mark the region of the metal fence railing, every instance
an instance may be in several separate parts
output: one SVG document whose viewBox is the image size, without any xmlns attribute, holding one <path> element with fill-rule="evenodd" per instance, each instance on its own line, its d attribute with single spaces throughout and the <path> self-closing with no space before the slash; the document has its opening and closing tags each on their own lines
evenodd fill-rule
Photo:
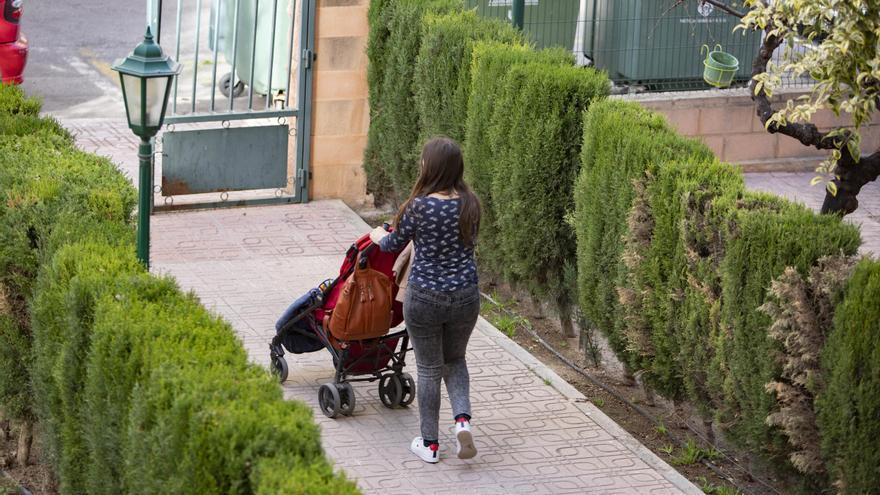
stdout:
<svg viewBox="0 0 880 495">
<path fill-rule="evenodd" d="M 607 72 L 616 85 L 629 87 L 637 91 L 668 91 L 710 89 L 702 79 L 705 55 L 700 51 L 704 45 L 711 49 L 718 45 L 741 61 L 734 79 L 734 86 L 744 86 L 749 80 L 752 62 L 760 45 L 761 35 L 755 32 L 732 31 L 740 20 L 708 4 L 694 1 L 662 0 L 524 0 L 523 29 L 538 48 L 561 46 L 572 50 L 579 65 L 593 65 Z M 465 0 L 466 8 L 475 8 L 481 16 L 512 20 L 513 0 Z M 804 81 L 789 80 L 783 86 L 793 86 Z M 781 48 L 775 61 L 780 62 Z M 732 2 L 740 7 L 742 2 Z"/>
</svg>

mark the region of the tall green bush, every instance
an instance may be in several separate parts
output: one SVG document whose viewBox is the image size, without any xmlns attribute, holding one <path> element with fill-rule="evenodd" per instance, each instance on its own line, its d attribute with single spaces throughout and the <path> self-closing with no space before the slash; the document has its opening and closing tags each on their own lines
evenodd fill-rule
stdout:
<svg viewBox="0 0 880 495">
<path fill-rule="evenodd" d="M 767 425 L 766 420 L 772 409 L 774 400 L 764 387 L 779 376 L 779 365 L 773 358 L 777 344 L 768 338 L 769 316 L 759 309 L 766 302 L 771 281 L 780 276 L 787 267 L 794 267 L 803 275 L 823 256 L 839 254 L 853 255 L 861 242 L 858 229 L 841 221 L 838 216 L 819 216 L 800 205 L 795 205 L 779 198 L 758 196 L 761 208 L 737 208 L 721 269 L 722 291 L 722 307 L 720 317 L 722 330 L 716 349 L 716 367 L 709 372 L 718 374 L 724 401 L 723 420 L 730 425 L 731 432 L 745 444 L 773 454 L 788 451 L 779 434 Z"/>
<path fill-rule="evenodd" d="M 464 143 L 468 101 L 471 88 L 471 65 L 473 45 L 480 40 L 492 40 L 505 43 L 522 44 L 522 35 L 506 21 L 481 17 L 474 10 L 444 14 L 429 14 L 424 19 L 422 40 L 414 75 L 415 102 L 418 113 L 422 141 L 438 135 L 445 135 L 459 142 Z"/>
<path fill-rule="evenodd" d="M 826 389 L 817 398 L 818 421 L 821 431 L 822 453 L 837 488 L 842 494 L 880 494 L 880 452 L 875 443 L 880 436 L 880 302 L 880 264 L 875 260 L 863 260 L 857 267 L 846 289 L 844 300 L 836 309 L 833 329 L 821 358 L 827 381 Z"/>
<path fill-rule="evenodd" d="M 579 156 L 584 112 L 592 102 L 603 98 L 608 94 L 610 85 L 606 76 L 591 69 L 548 66 L 544 63 L 513 66 L 507 75 L 498 109 L 493 118 L 490 134 L 494 149 L 504 149 L 505 153 L 499 156 L 492 184 L 492 193 L 499 236 L 499 247 L 507 273 L 534 294 L 547 295 L 556 303 L 566 335 L 572 335 L 570 289 L 564 285 L 566 265 L 574 265 L 575 241 L 571 230 L 563 219 L 574 208 L 572 189 L 580 167 Z"/>
<path fill-rule="evenodd" d="M 368 63 L 367 70 L 368 92 L 371 122 L 375 122 L 382 110 L 382 94 L 381 90 L 386 69 L 387 59 L 387 41 L 390 34 L 390 20 L 396 0 L 371 0 L 368 11 L 368 19 L 369 31 L 367 43 L 367 51 Z M 385 201 L 390 187 L 384 172 L 384 168 L 379 157 L 379 148 L 381 144 L 379 137 L 378 126 L 370 125 L 364 157 L 364 168 L 367 180 L 367 192 L 374 194 L 374 200 L 380 204 Z"/>
<path fill-rule="evenodd" d="M 490 138 L 490 130 L 495 112 L 505 112 L 499 106 L 506 75 L 514 66 L 529 63 L 543 63 L 549 66 L 573 66 L 573 59 L 570 52 L 562 49 L 553 49 L 537 51 L 527 45 L 482 41 L 473 46 L 470 95 L 468 102 L 464 148 L 465 168 L 465 179 L 481 199 L 483 211 L 479 242 L 477 246 L 480 263 L 490 272 L 500 272 L 503 264 L 499 246 L 500 241 L 495 223 L 495 205 L 491 193 L 495 164 L 501 160 L 500 155 L 506 153 L 504 149 L 493 149 Z M 495 131 L 501 133 L 503 121 L 501 117 L 495 121 Z"/>
<path fill-rule="evenodd" d="M 418 114 L 415 110 L 414 78 L 416 61 L 422 41 L 422 20 L 426 14 L 453 12 L 462 8 L 461 0 L 396 0 L 391 14 L 388 37 L 385 46 L 386 53 L 384 75 L 381 88 L 381 102 L 380 110 L 370 125 L 376 127 L 375 134 L 379 160 L 384 167 L 385 177 L 391 184 L 394 196 L 397 201 L 405 199 L 412 187 L 418 170 L 416 151 L 420 135 Z"/>
<path fill-rule="evenodd" d="M 685 293 L 695 280 L 688 270 L 689 258 L 700 254 L 689 250 L 682 237 L 682 229 L 687 218 L 694 215 L 694 206 L 704 209 L 718 197 L 726 195 L 736 198 L 745 187 L 739 171 L 730 165 L 718 163 L 703 145 L 671 135 L 661 141 L 666 148 L 681 155 L 646 171 L 644 178 L 637 185 L 635 202 L 629 214 L 622 257 L 625 273 L 617 289 L 623 312 L 623 335 L 633 355 L 633 368 L 645 372 L 643 376 L 650 386 L 666 397 L 678 400 L 685 397 L 684 376 L 703 371 L 689 366 L 687 355 L 693 350 L 692 345 L 708 345 L 708 339 L 683 332 L 691 316 L 687 310 Z"/>
<path fill-rule="evenodd" d="M 108 160 L 74 150 L 69 136 L 48 120 L 35 119 L 35 108 L 17 91 L 0 86 L 0 112 L 19 121 L 36 122 L 36 132 L 12 136 L 4 132 L 22 127 L 0 127 L 0 320 L 0 394 L 8 411 L 27 418 L 36 410 L 51 463 L 55 465 L 62 493 L 358 493 L 355 485 L 333 471 L 321 450 L 319 434 L 308 406 L 283 400 L 278 385 L 265 370 L 248 363 L 246 353 L 229 325 L 212 315 L 191 295 L 184 295 L 172 281 L 149 276 L 134 256 L 132 219 L 135 197 L 133 188 Z"/>
<path fill-rule="evenodd" d="M 643 179 L 647 171 L 668 160 L 709 159 L 710 154 L 706 148 L 698 143 L 677 137 L 662 116 L 643 109 L 639 105 L 618 100 L 605 100 L 593 105 L 584 117 L 582 158 L 582 168 L 574 190 L 575 210 L 574 220 L 577 239 L 578 291 L 580 299 L 580 306 L 588 320 L 607 335 L 613 350 L 627 362 L 633 361 L 624 336 L 624 319 L 617 289 L 625 283 L 626 271 L 623 259 L 623 239 L 627 231 L 627 221 L 635 196 L 633 181 Z"/>
</svg>

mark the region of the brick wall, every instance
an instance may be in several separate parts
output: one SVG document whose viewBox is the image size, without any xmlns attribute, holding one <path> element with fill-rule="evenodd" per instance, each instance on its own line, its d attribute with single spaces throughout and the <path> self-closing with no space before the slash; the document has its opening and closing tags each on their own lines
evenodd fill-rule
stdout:
<svg viewBox="0 0 880 495">
<path fill-rule="evenodd" d="M 828 153 L 803 145 L 795 139 L 785 136 L 766 132 L 756 115 L 755 107 L 746 89 L 704 92 L 671 93 L 652 95 L 621 96 L 621 98 L 637 101 L 644 106 L 665 114 L 672 125 L 683 135 L 700 137 L 722 161 L 741 164 L 746 171 L 773 171 L 812 170 Z M 880 145 L 880 117 L 863 132 L 863 150 L 877 150 Z M 822 130 L 844 122 L 827 110 L 817 115 L 814 121 Z M 789 98 L 798 94 L 787 93 L 775 96 L 775 108 L 782 97 Z"/>
<path fill-rule="evenodd" d="M 366 180 L 362 162 L 369 124 L 366 47 L 368 32 L 367 12 L 369 0 L 319 0 L 316 16 L 316 60 L 314 68 L 313 114 L 310 199 L 338 198 L 353 206 L 361 206 L 367 201 Z"/>
</svg>

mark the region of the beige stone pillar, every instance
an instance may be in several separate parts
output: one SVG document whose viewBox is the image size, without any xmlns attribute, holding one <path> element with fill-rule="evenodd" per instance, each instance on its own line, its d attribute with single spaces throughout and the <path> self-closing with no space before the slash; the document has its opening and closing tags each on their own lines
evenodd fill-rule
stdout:
<svg viewBox="0 0 880 495">
<path fill-rule="evenodd" d="M 313 112 L 310 199 L 341 199 L 354 208 L 366 204 L 366 179 L 363 167 L 363 158 L 369 124 L 366 47 L 369 28 L 367 18 L 369 0 L 319 0 L 316 15 L 316 49 L 317 59 L 314 65 Z"/>
</svg>

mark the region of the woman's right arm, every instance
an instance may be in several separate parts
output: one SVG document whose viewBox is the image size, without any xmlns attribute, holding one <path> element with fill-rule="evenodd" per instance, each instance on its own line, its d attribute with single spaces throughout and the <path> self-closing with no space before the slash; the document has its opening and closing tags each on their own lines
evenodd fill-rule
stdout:
<svg viewBox="0 0 880 495">
<path fill-rule="evenodd" d="M 387 252 L 397 252 L 403 249 L 415 234 L 418 218 L 416 202 L 414 200 L 403 215 L 395 230 L 386 236 L 378 243 L 381 250 Z"/>
</svg>

